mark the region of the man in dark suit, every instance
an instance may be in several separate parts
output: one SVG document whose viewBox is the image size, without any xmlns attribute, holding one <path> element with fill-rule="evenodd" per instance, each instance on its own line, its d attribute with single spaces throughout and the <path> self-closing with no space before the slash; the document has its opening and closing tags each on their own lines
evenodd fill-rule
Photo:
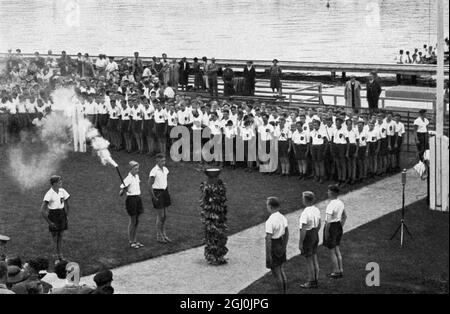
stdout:
<svg viewBox="0 0 450 314">
<path fill-rule="evenodd" d="M 179 82 L 181 86 L 182 91 L 183 90 L 187 89 L 187 87 L 189 79 L 190 66 L 188 62 L 186 61 L 186 57 L 183 57 L 181 61 L 179 63 L 180 67 L 179 68 L 179 75 L 180 79 Z"/>
<path fill-rule="evenodd" d="M 132 62 L 132 74 L 133 74 L 135 79 L 137 82 L 140 81 L 143 71 L 143 65 L 142 60 L 143 59 L 139 58 L 139 52 L 134 52 L 134 58 Z"/>
<path fill-rule="evenodd" d="M 366 91 L 367 89 L 367 98 L 369 109 L 371 113 L 376 112 L 378 109 L 378 103 L 379 97 L 382 91 L 381 86 L 378 80 L 376 72 L 371 72 L 369 78 L 369 82 L 368 80 Z"/>
<path fill-rule="evenodd" d="M 255 91 L 255 86 L 256 74 L 254 66 L 252 61 L 248 61 L 246 66 L 245 66 L 243 71 L 244 83 L 244 94 L 248 96 L 253 96 Z"/>
</svg>

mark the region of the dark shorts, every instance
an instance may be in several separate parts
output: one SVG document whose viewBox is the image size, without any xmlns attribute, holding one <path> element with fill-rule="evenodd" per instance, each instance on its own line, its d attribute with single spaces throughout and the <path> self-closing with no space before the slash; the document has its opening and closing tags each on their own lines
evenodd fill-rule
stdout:
<svg viewBox="0 0 450 314">
<path fill-rule="evenodd" d="M 360 160 L 365 160 L 366 156 L 367 146 L 360 146 L 358 150 L 358 154 L 357 158 Z"/>
<path fill-rule="evenodd" d="M 288 158 L 289 141 L 278 141 L 278 157 L 281 158 Z"/>
<path fill-rule="evenodd" d="M 160 189 L 155 189 L 153 190 L 156 198 L 152 198 L 152 202 L 155 209 L 161 209 L 169 207 L 171 204 L 171 199 L 169 193 L 167 189 L 164 190 Z"/>
<path fill-rule="evenodd" d="M 386 156 L 388 153 L 388 139 L 387 137 L 385 138 L 380 139 L 380 145 L 379 156 Z"/>
<path fill-rule="evenodd" d="M 356 144 L 349 144 L 349 150 L 348 148 L 349 153 L 348 154 L 350 159 L 354 158 L 356 153 L 356 148 L 357 148 Z"/>
<path fill-rule="evenodd" d="M 311 155 L 312 161 L 314 161 L 319 162 L 324 160 L 325 145 L 323 144 L 321 145 L 311 145 Z"/>
<path fill-rule="evenodd" d="M 397 137 L 397 148 L 394 148 L 394 152 L 395 154 L 399 154 L 401 152 L 401 148 L 403 143 L 403 137 Z"/>
<path fill-rule="evenodd" d="M 99 126 L 104 127 L 106 126 L 108 122 L 109 116 L 108 114 L 99 114 L 98 117 L 98 122 Z"/>
<path fill-rule="evenodd" d="M 154 134 L 154 120 L 152 119 L 148 120 L 144 120 L 144 130 L 143 130 L 145 135 L 149 136 L 153 136 Z"/>
<path fill-rule="evenodd" d="M 166 124 L 164 123 L 155 123 L 156 137 L 156 138 L 160 139 L 164 139 L 166 137 L 165 130 Z"/>
<path fill-rule="evenodd" d="M 369 148 L 369 157 L 373 157 L 375 156 L 378 143 L 379 142 L 368 142 L 367 144 Z"/>
<path fill-rule="evenodd" d="M 271 240 L 272 244 L 271 246 L 272 248 L 271 254 L 272 260 L 272 265 L 266 265 L 267 268 L 272 268 L 280 266 L 286 262 L 286 251 L 283 245 L 283 237 L 280 238 Z"/>
<path fill-rule="evenodd" d="M 294 149 L 295 157 L 297 160 L 306 160 L 306 156 L 307 146 L 306 144 L 295 144 L 293 145 Z"/>
<path fill-rule="evenodd" d="M 109 119 L 108 122 L 107 127 L 109 131 L 113 132 L 117 132 L 119 128 L 119 124 L 120 120 L 118 119 Z"/>
<path fill-rule="evenodd" d="M 142 120 L 133 120 L 131 121 L 132 125 L 132 132 L 136 134 L 141 134 L 142 132 Z"/>
<path fill-rule="evenodd" d="M 129 129 L 131 120 L 121 120 L 120 125 L 120 131 L 123 133 L 130 133 Z"/>
<path fill-rule="evenodd" d="M 334 157 L 337 159 L 345 159 L 346 154 L 347 144 L 334 144 Z"/>
<path fill-rule="evenodd" d="M 53 233 L 61 232 L 67 230 L 68 228 L 67 216 L 65 210 L 66 209 L 51 209 L 53 210 L 49 210 L 48 219 L 56 226 L 54 227 L 49 226 L 49 231 Z"/>
<path fill-rule="evenodd" d="M 319 237 L 317 228 L 313 228 L 313 229 L 307 231 L 303 243 L 303 249 L 301 253 L 301 255 L 306 257 L 310 257 L 317 253 L 317 250 L 319 242 Z"/>
<path fill-rule="evenodd" d="M 323 245 L 328 248 L 331 249 L 335 248 L 335 247 L 340 245 L 341 240 L 343 233 L 343 229 L 341 223 L 342 222 L 331 222 L 329 228 L 329 236 L 327 240 L 323 242 Z M 324 234 L 325 232 L 325 227 L 324 229 Z M 324 238 L 325 240 L 325 235 Z"/>
<path fill-rule="evenodd" d="M 143 213 L 143 205 L 141 197 L 136 195 L 132 195 L 134 196 L 127 196 L 125 204 L 126 206 L 126 210 L 129 216 L 135 216 L 139 215 Z"/>
</svg>

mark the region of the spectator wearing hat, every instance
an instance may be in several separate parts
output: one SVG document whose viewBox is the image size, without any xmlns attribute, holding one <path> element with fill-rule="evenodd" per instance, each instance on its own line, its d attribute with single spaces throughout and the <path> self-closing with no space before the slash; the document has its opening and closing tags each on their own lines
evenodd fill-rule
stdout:
<svg viewBox="0 0 450 314">
<path fill-rule="evenodd" d="M 270 78 L 270 89 L 271 87 L 273 93 L 275 93 L 275 89 L 276 90 L 278 95 L 281 95 L 281 86 L 282 88 L 281 82 L 281 78 L 282 72 L 281 68 L 278 64 L 278 60 L 274 58 L 272 66 L 269 68 Z"/>
<path fill-rule="evenodd" d="M 27 261 L 24 265 L 23 269 L 28 275 L 27 279 L 13 285 L 11 289 L 13 291 L 17 294 L 28 294 L 28 288 L 34 284 L 36 287 L 37 281 L 43 285 L 43 292 L 48 293 L 52 287 L 51 285 L 41 280 L 42 276 L 41 276 L 40 272 L 47 270 L 49 266 L 48 259 L 37 257 L 39 258 L 34 258 Z"/>
<path fill-rule="evenodd" d="M 181 61 L 179 63 L 179 81 L 182 90 L 187 90 L 187 86 L 189 81 L 190 68 L 190 64 L 187 62 L 186 57 L 183 57 Z"/>
<path fill-rule="evenodd" d="M 346 107 L 355 109 L 361 107 L 361 100 L 360 96 L 361 86 L 360 82 L 356 80 L 355 76 L 352 75 L 349 81 L 347 81 L 344 90 L 344 96 L 346 103 Z"/>
<path fill-rule="evenodd" d="M 29 277 L 29 274 L 26 272 L 20 267 L 16 265 L 8 265 L 8 274 L 7 287 L 10 288 L 14 285 L 19 283 L 25 280 Z"/>
<path fill-rule="evenodd" d="M 68 229 L 68 223 L 67 218 L 69 215 L 69 201 L 70 195 L 66 190 L 62 188 L 62 177 L 54 174 L 50 179 L 50 183 L 51 187 L 45 195 L 41 207 L 41 214 L 48 224 L 51 235 L 55 246 L 56 252 L 55 259 L 63 259 L 62 252 L 62 243 L 64 231 Z"/>
<path fill-rule="evenodd" d="M 126 210 L 129 216 L 129 223 L 128 227 L 129 243 L 130 247 L 134 249 L 138 249 L 144 246 L 143 244 L 137 241 L 137 230 L 139 223 L 139 218 L 143 211 L 143 207 L 141 195 L 139 172 L 139 163 L 135 161 L 130 161 L 129 166 L 130 170 L 127 176 L 124 180 L 120 187 L 121 188 L 120 195 L 126 194 L 126 199 L 125 204 Z"/>
<path fill-rule="evenodd" d="M 109 270 L 102 270 L 95 275 L 93 279 L 96 284 L 96 287 L 92 294 L 113 294 L 114 290 L 111 284 L 113 280 L 113 273 Z"/>
<path fill-rule="evenodd" d="M 6 285 L 8 280 L 8 269 L 6 263 L 2 261 L 0 261 L 0 294 L 15 294 L 14 292 L 8 289 Z"/>
<path fill-rule="evenodd" d="M 256 73 L 255 68 L 252 61 L 248 61 L 246 65 L 243 70 L 244 84 L 244 95 L 249 96 L 254 96 L 255 89 Z"/>
<path fill-rule="evenodd" d="M 299 245 L 300 254 L 306 258 L 308 277 L 308 282 L 301 284 L 301 288 L 309 289 L 318 287 L 319 267 L 317 255 L 317 251 L 319 240 L 318 231 L 320 230 L 321 222 L 320 210 L 315 205 L 315 196 L 313 192 L 307 191 L 303 193 L 303 203 L 305 207 L 301 214 L 299 221 L 300 236 Z"/>
<path fill-rule="evenodd" d="M 381 86 L 377 78 L 377 76 L 375 72 L 371 72 L 369 78 L 366 88 L 367 93 L 366 95 L 370 112 L 372 113 L 377 111 L 378 109 L 378 103 L 380 95 L 382 91 Z"/>
<path fill-rule="evenodd" d="M 343 273 L 342 256 L 340 250 L 340 244 L 343 233 L 343 227 L 346 221 L 347 217 L 344 204 L 338 197 L 340 190 L 335 184 L 328 187 L 328 197 L 330 201 L 326 208 L 326 215 L 323 238 L 324 239 L 323 243 L 330 251 L 330 255 L 333 267 L 333 271 L 326 276 L 334 279 L 343 278 Z"/>
</svg>

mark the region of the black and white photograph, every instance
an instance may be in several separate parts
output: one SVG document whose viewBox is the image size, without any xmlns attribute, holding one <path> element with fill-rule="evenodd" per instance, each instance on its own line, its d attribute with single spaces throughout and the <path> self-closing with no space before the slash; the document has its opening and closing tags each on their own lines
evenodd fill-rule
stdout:
<svg viewBox="0 0 450 314">
<path fill-rule="evenodd" d="M 27 0 L 0 0 L 0 294 L 121 294 L 172 295 L 173 299 L 149 299 L 177 312 L 278 311 L 290 295 L 309 294 L 422 294 L 449 295 L 449 2 L 442 0 Z"/>
</svg>

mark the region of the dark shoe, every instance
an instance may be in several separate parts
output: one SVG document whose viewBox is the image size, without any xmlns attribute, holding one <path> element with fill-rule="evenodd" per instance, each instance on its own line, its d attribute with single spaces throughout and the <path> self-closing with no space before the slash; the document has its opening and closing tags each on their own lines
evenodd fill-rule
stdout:
<svg viewBox="0 0 450 314">
<path fill-rule="evenodd" d="M 300 285 L 301 288 L 306 289 L 317 289 L 318 287 L 317 281 L 311 281 L 304 283 Z"/>
<path fill-rule="evenodd" d="M 333 279 L 339 279 L 343 277 L 343 274 L 340 272 L 334 272 L 327 274 L 327 277 Z"/>
</svg>

